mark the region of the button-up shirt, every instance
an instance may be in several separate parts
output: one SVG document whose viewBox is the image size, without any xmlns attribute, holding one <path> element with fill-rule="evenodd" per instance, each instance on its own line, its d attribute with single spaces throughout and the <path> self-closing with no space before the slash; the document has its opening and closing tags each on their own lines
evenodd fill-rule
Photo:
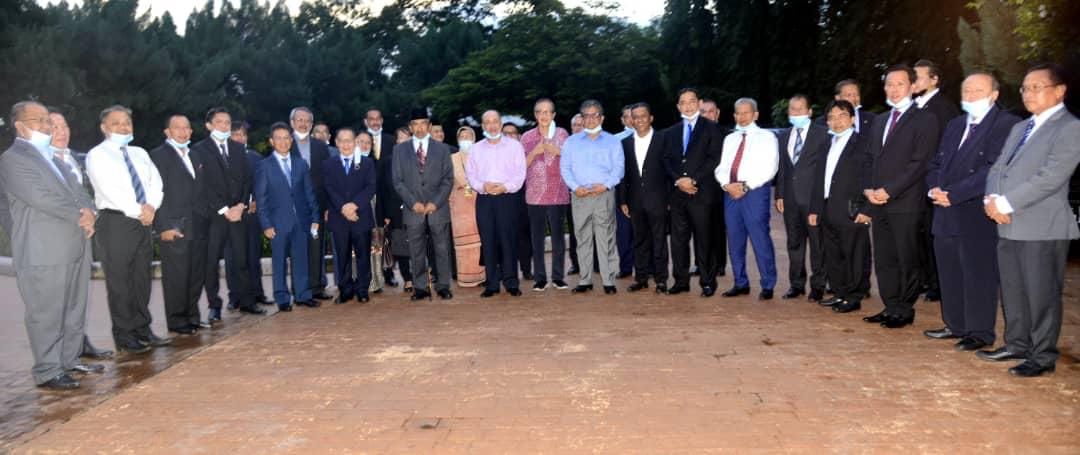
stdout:
<svg viewBox="0 0 1080 455">
<path fill-rule="evenodd" d="M 560 172 L 564 181 L 569 189 L 573 191 L 581 187 L 590 187 L 595 184 L 601 184 L 610 190 L 620 182 L 624 175 L 624 156 L 621 145 L 612 134 L 601 131 L 595 139 L 588 136 L 586 132 L 581 132 L 570 137 L 564 145 L 560 165 Z"/>
<path fill-rule="evenodd" d="M 649 147 L 654 135 L 654 131 L 651 127 L 649 131 L 644 137 L 634 134 L 634 149 L 636 162 L 639 173 L 639 175 L 643 175 L 643 167 Z"/>
<path fill-rule="evenodd" d="M 805 152 L 805 148 L 808 134 L 810 130 L 810 125 L 802 128 L 798 128 L 792 127 L 790 131 L 789 138 L 787 142 L 787 152 L 790 160 L 794 161 L 795 151 L 795 144 L 799 135 L 801 135 L 803 149 Z"/>
<path fill-rule="evenodd" d="M 120 146 L 107 140 L 91 149 L 86 158 L 86 169 L 94 190 L 95 204 L 98 209 L 111 209 L 121 211 L 128 217 L 138 219 L 143 211 L 137 200 L 129 171 Z M 157 169 L 144 149 L 136 146 L 128 145 L 126 150 L 145 192 L 146 203 L 152 206 L 155 210 L 160 207 L 163 197 L 163 182 Z"/>
<path fill-rule="evenodd" d="M 80 169 L 80 166 L 72 154 L 71 150 L 67 148 L 63 149 L 50 148 L 54 156 L 58 158 L 67 165 L 69 171 L 72 172 L 77 181 L 81 185 L 83 185 L 83 174 Z"/>
<path fill-rule="evenodd" d="M 311 139 L 310 134 L 306 140 L 302 141 L 294 137 L 295 142 L 297 146 L 297 149 L 303 159 L 310 167 L 311 165 Z"/>
<path fill-rule="evenodd" d="M 920 109 L 924 108 L 931 98 L 937 94 L 940 90 L 935 88 L 935 89 L 915 98 L 914 101 Z"/>
<path fill-rule="evenodd" d="M 837 165 L 848 142 L 854 133 L 853 129 L 840 136 L 833 136 L 826 160 L 826 166 L 824 180 L 824 196 L 827 200 L 830 194 L 832 179 Z"/>
<path fill-rule="evenodd" d="M 561 156 L 544 153 L 536 157 L 528 167 L 525 181 L 526 197 L 526 203 L 532 205 L 563 205 L 570 204 L 569 191 L 560 174 L 560 168 Z M 547 135 L 542 135 L 537 128 L 530 129 L 522 135 L 521 142 L 526 157 L 534 149 L 542 143 L 550 143 L 561 150 L 570 134 L 564 129 L 556 127 L 553 122 Z"/>
<path fill-rule="evenodd" d="M 418 151 L 421 144 L 423 147 L 423 151 L 425 158 L 430 150 L 429 147 L 430 137 L 430 133 L 422 139 L 416 138 L 415 136 L 411 138 L 412 143 L 414 152 Z"/>
<path fill-rule="evenodd" d="M 190 158 L 190 149 L 186 147 L 182 149 L 171 144 L 170 145 L 176 152 L 182 161 L 193 178 L 195 178 L 195 174 L 194 170 L 193 165 Z"/>
<path fill-rule="evenodd" d="M 911 109 L 915 104 L 913 101 L 903 108 L 898 108 L 894 107 L 893 110 L 888 111 L 881 114 L 887 116 L 885 124 L 885 128 L 882 140 L 882 145 L 886 142 L 888 138 L 891 133 L 891 128 L 892 121 L 891 117 L 894 110 L 900 112 L 900 114 L 897 118 L 896 123 L 898 125 L 904 114 L 905 115 L 907 110 Z"/>
<path fill-rule="evenodd" d="M 475 144 L 468 150 L 468 157 L 465 167 L 465 174 L 470 186 L 480 194 L 488 194 L 484 188 L 484 183 L 499 183 L 506 187 L 506 193 L 515 193 L 521 189 L 525 181 L 526 173 L 526 161 L 522 145 L 516 140 L 504 136 L 494 143 L 486 139 Z"/>
<path fill-rule="evenodd" d="M 1028 121 L 1034 121 L 1034 125 L 1031 132 L 1028 136 L 1028 144 L 1041 125 L 1042 125 L 1052 116 L 1065 107 L 1064 103 L 1060 103 L 1037 115 L 1033 115 Z M 1014 212 L 1014 209 L 1006 198 L 1002 195 L 994 194 L 990 196 L 998 197 L 995 199 L 996 207 L 999 212 L 1006 215 Z M 1018 151 L 1017 153 L 1022 153 Z"/>
<path fill-rule="evenodd" d="M 720 163 L 714 172 L 715 179 L 722 185 L 730 184 L 730 173 L 736 154 L 744 133 L 746 134 L 746 142 L 738 170 L 738 180 L 743 182 L 752 190 L 770 183 L 777 173 L 779 161 L 777 137 L 772 133 L 759 127 L 755 124 L 751 124 L 745 131 L 734 131 L 724 138 L 722 155 Z"/>
</svg>

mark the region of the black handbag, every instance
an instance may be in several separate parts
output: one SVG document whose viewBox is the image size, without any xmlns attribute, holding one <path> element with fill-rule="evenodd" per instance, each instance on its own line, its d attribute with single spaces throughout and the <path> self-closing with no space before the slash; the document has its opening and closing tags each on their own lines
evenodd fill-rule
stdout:
<svg viewBox="0 0 1080 455">
<path fill-rule="evenodd" d="M 393 256 L 404 257 L 409 257 L 409 249 L 407 233 L 404 228 L 395 228 L 390 230 L 388 237 L 390 244 L 390 250 Z"/>
</svg>

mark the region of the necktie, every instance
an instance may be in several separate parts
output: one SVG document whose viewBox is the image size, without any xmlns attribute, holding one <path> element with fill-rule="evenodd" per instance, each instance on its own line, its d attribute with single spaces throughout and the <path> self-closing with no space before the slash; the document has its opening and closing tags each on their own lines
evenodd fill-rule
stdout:
<svg viewBox="0 0 1080 455">
<path fill-rule="evenodd" d="M 345 174 L 348 175 L 351 167 L 352 167 L 352 159 L 350 158 L 346 158 L 344 162 L 344 166 Z"/>
<path fill-rule="evenodd" d="M 1029 138 L 1034 128 L 1035 124 L 1034 118 L 1032 118 L 1027 124 L 1025 128 L 1024 134 L 1021 139 L 1012 152 L 1007 160 L 1006 164 L 1011 164 L 1012 161 L 1016 156 L 1021 148 L 1026 142 Z"/>
<path fill-rule="evenodd" d="M 145 191 L 138 174 L 129 156 L 126 146 L 121 148 L 122 154 L 124 158 L 131 180 L 134 190 L 137 202 L 141 205 L 146 203 Z"/>
<path fill-rule="evenodd" d="M 742 138 L 737 150 L 734 160 L 731 167 L 729 179 L 729 183 L 738 182 L 738 172 L 741 161 L 745 147 L 746 141 L 746 132 L 742 133 Z"/>
<path fill-rule="evenodd" d="M 291 158 L 288 157 L 281 159 L 286 175 L 286 179 L 291 188 L 292 184 L 291 179 Z"/>
<path fill-rule="evenodd" d="M 960 144 L 961 148 L 963 144 L 967 142 L 967 140 L 971 138 L 975 133 L 976 127 L 979 125 L 976 123 L 970 123 L 969 126 L 967 134 L 963 139 Z"/>
<path fill-rule="evenodd" d="M 804 143 L 802 133 L 803 129 L 799 127 L 796 131 L 797 135 L 793 150 L 792 164 L 797 164 L 801 155 L 801 151 L 803 147 Z"/>
<path fill-rule="evenodd" d="M 888 131 L 886 135 L 883 139 L 883 143 L 893 132 L 899 117 L 900 117 L 900 111 L 894 108 L 892 112 L 889 126 Z"/>
<path fill-rule="evenodd" d="M 423 147 L 423 143 L 419 142 L 417 146 L 417 154 L 419 165 L 419 169 L 420 173 L 423 173 L 426 162 L 426 155 Z"/>
<path fill-rule="evenodd" d="M 373 150 L 373 155 L 375 160 L 378 160 L 380 158 L 381 142 L 381 137 L 374 137 L 373 140 L 374 145 Z"/>
<path fill-rule="evenodd" d="M 229 157 L 227 149 L 225 143 L 220 143 L 219 146 L 221 153 L 221 155 L 226 167 L 229 167 Z"/>
<path fill-rule="evenodd" d="M 693 127 L 691 123 L 687 122 L 686 134 L 683 139 L 683 155 L 687 154 L 688 145 L 693 131 Z"/>
<path fill-rule="evenodd" d="M 859 113 L 858 109 L 855 110 L 854 123 L 854 129 L 855 133 L 859 133 L 860 124 L 860 120 Z"/>
</svg>

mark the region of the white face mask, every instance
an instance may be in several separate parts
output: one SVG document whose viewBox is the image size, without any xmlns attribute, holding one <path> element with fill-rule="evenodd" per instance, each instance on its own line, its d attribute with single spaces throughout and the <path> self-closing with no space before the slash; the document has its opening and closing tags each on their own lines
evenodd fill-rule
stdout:
<svg viewBox="0 0 1080 455">
<path fill-rule="evenodd" d="M 974 118 L 981 119 L 992 107 L 993 103 L 989 97 L 971 102 L 961 101 L 961 105 L 962 109 Z"/>
<path fill-rule="evenodd" d="M 109 136 L 108 140 L 121 147 L 127 146 L 133 139 L 133 135 L 129 134 L 123 135 L 125 134 L 111 133 Z"/>
<path fill-rule="evenodd" d="M 294 135 L 295 135 L 298 141 L 304 141 L 307 139 L 310 134 L 310 132 L 306 133 L 302 133 L 298 131 L 294 131 Z"/>
<path fill-rule="evenodd" d="M 585 128 L 583 131 L 587 133 L 588 135 L 592 135 L 599 134 L 602 130 L 602 126 L 598 126 L 594 128 Z"/>
<path fill-rule="evenodd" d="M 681 114 L 681 118 L 688 121 L 693 122 L 700 116 L 700 112 L 698 112 L 691 116 L 688 116 L 684 114 Z"/>
<path fill-rule="evenodd" d="M 465 151 L 469 149 L 473 144 L 473 141 L 469 140 L 459 140 L 458 142 L 459 148 L 461 151 Z"/>
<path fill-rule="evenodd" d="M 377 130 L 369 128 L 367 128 L 367 131 L 373 135 L 375 137 L 379 137 L 381 134 L 382 130 L 381 128 Z"/>
<path fill-rule="evenodd" d="M 230 133 L 227 131 L 211 130 L 210 134 L 212 138 L 219 142 L 226 141 L 230 137 Z"/>
<path fill-rule="evenodd" d="M 49 145 L 52 140 L 52 135 L 47 135 L 36 130 L 31 130 L 31 135 L 28 141 L 29 143 L 39 150 L 49 150 Z"/>
<path fill-rule="evenodd" d="M 886 102 L 889 106 L 899 110 L 905 110 L 911 105 L 912 101 L 911 97 L 908 96 L 895 103 L 892 101 L 887 99 Z"/>
<path fill-rule="evenodd" d="M 174 147 L 183 149 L 188 147 L 190 143 L 190 140 L 182 143 L 177 142 L 170 138 L 165 141 Z"/>
<path fill-rule="evenodd" d="M 358 154 L 365 157 L 369 156 L 370 152 L 370 150 L 366 151 L 364 151 L 359 147 L 361 146 L 356 146 L 354 149 L 354 154 Z"/>
<path fill-rule="evenodd" d="M 497 140 L 501 138 L 503 133 L 493 134 L 485 130 L 485 131 L 482 132 L 486 139 L 491 140 Z"/>
</svg>

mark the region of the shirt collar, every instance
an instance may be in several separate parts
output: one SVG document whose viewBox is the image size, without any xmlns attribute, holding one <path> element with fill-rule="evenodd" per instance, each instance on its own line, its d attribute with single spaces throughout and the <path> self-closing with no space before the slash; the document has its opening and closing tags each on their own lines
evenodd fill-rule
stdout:
<svg viewBox="0 0 1080 455">
<path fill-rule="evenodd" d="M 414 150 L 417 150 L 420 144 L 424 145 L 424 149 L 425 153 L 429 151 L 428 147 L 430 139 L 430 133 L 426 138 L 420 139 L 415 137 L 411 138 L 413 145 Z"/>
<path fill-rule="evenodd" d="M 648 132 L 645 136 L 638 136 L 635 130 L 633 133 L 633 137 L 634 135 L 635 140 L 645 140 L 649 139 L 653 136 L 654 130 L 650 127 L 649 131 Z"/>
<path fill-rule="evenodd" d="M 358 162 L 362 159 L 362 155 L 360 155 L 354 152 L 352 155 L 347 156 L 343 154 L 338 156 L 340 156 L 343 163 L 344 163 L 349 160 L 354 160 Z"/>
<path fill-rule="evenodd" d="M 1033 119 L 1037 125 L 1041 125 L 1043 123 L 1059 111 L 1064 108 L 1064 103 L 1060 103 L 1056 105 L 1037 115 L 1033 115 Z"/>
<path fill-rule="evenodd" d="M 936 88 L 930 91 L 929 91 L 922 95 L 915 98 L 914 101 L 920 109 L 924 107 L 929 100 L 939 92 L 939 89 Z"/>
</svg>

